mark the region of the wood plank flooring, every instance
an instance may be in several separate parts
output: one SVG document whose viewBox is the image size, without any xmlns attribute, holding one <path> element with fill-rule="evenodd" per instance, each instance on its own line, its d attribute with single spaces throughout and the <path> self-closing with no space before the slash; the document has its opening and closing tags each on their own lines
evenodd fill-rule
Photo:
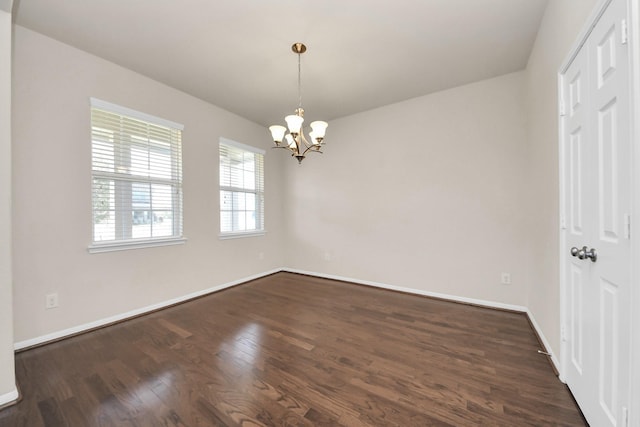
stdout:
<svg viewBox="0 0 640 427">
<path fill-rule="evenodd" d="M 0 411 L 0 427 L 68 426 L 73 427 L 108 426 L 475 426 L 585 426 L 583 419 L 568 390 L 553 373 L 546 357 L 538 354 L 539 344 L 524 314 L 499 311 L 288 273 L 280 273 L 126 322 L 17 354 L 16 361 L 17 379 L 24 398 L 19 404 Z"/>
</svg>

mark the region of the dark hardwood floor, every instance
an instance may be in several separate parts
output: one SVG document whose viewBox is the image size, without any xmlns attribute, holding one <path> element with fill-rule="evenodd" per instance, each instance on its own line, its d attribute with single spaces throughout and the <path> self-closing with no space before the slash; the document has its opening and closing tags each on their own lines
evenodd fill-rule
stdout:
<svg viewBox="0 0 640 427">
<path fill-rule="evenodd" d="M 16 361 L 17 378 L 24 400 L 0 412 L 0 426 L 73 426 L 403 426 L 585 426 L 583 419 L 568 390 L 553 373 L 524 314 L 505 312 L 287 273 L 279 273 L 152 314 L 17 354 Z"/>
</svg>

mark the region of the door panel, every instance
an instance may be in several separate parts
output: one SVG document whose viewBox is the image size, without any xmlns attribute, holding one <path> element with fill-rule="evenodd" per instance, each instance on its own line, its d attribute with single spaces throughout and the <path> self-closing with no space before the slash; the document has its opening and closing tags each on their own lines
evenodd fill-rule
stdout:
<svg viewBox="0 0 640 427">
<path fill-rule="evenodd" d="M 567 221 L 562 236 L 567 253 L 563 254 L 566 320 L 569 331 L 563 353 L 563 370 L 567 382 L 590 425 L 608 427 L 619 426 L 628 403 L 630 362 L 629 357 L 631 282 L 631 256 L 629 236 L 625 229 L 625 217 L 631 213 L 631 167 L 630 66 L 628 44 L 622 41 L 623 21 L 627 20 L 627 0 L 612 0 L 562 77 L 562 99 L 567 100 L 567 114 L 562 119 L 564 217 Z M 580 249 L 585 246 L 598 252 L 595 261 L 588 257 L 572 256 L 568 249 L 574 247 Z"/>
<path fill-rule="evenodd" d="M 569 99 L 570 112 L 569 113 L 570 117 L 574 117 L 581 106 L 582 100 L 581 94 L 583 90 L 583 79 L 582 81 L 580 70 L 576 70 L 576 74 L 574 75 L 569 83 L 568 91 L 569 95 L 568 99 Z"/>
<path fill-rule="evenodd" d="M 599 111 L 598 118 L 599 174 L 598 172 L 599 181 L 598 186 L 600 194 L 599 199 L 599 231 L 600 239 L 612 243 L 618 243 L 619 230 L 618 211 L 619 206 L 617 198 L 619 193 L 618 176 L 619 169 L 618 154 L 618 143 L 616 131 L 617 127 L 617 99 L 614 98 Z"/>
<path fill-rule="evenodd" d="M 577 374 L 578 378 L 583 374 L 583 366 L 584 342 L 583 338 L 584 324 L 584 304 L 583 299 L 584 277 L 580 268 L 572 264 L 570 267 L 571 272 L 570 277 L 570 299 L 571 303 L 570 318 L 570 344 L 571 362 Z"/>
<path fill-rule="evenodd" d="M 600 363 L 599 370 L 600 374 L 599 383 L 599 401 L 604 413 L 612 425 L 616 425 L 617 394 L 618 390 L 619 362 L 618 348 L 619 342 L 618 308 L 619 304 L 618 286 L 605 280 L 601 280 L 600 285 L 600 338 L 601 342 L 599 359 Z"/>
<path fill-rule="evenodd" d="M 569 149 L 569 181 L 570 193 L 569 220 L 571 232 L 574 236 L 579 237 L 583 235 L 583 221 L 582 217 L 583 209 L 583 189 L 582 183 L 584 182 L 583 169 L 583 165 L 585 161 L 584 156 L 585 152 L 582 147 L 583 140 L 582 135 L 582 127 L 578 127 L 570 136 Z"/>
<path fill-rule="evenodd" d="M 597 75 L 598 87 L 602 87 L 615 71 L 616 67 L 616 41 L 615 32 L 616 30 L 615 23 L 608 22 L 608 27 L 604 29 L 604 34 L 596 47 L 597 59 Z"/>
</svg>

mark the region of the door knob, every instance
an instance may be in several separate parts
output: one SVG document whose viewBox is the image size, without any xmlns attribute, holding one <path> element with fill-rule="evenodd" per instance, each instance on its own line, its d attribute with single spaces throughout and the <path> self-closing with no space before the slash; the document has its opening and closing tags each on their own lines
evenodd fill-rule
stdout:
<svg viewBox="0 0 640 427">
<path fill-rule="evenodd" d="M 584 245 L 582 249 L 575 248 L 577 247 L 572 247 L 570 251 L 571 255 L 580 259 L 585 259 L 589 258 L 592 262 L 596 262 L 597 258 L 597 253 L 595 249 L 594 248 L 590 249 L 589 249 L 585 246 Z"/>
<path fill-rule="evenodd" d="M 585 250 L 587 248 L 585 247 L 582 249 L 586 251 L 584 251 L 584 258 L 581 259 L 590 258 L 592 262 L 596 262 L 597 258 L 597 253 L 595 249 L 593 248 L 592 248 L 589 250 Z"/>
</svg>

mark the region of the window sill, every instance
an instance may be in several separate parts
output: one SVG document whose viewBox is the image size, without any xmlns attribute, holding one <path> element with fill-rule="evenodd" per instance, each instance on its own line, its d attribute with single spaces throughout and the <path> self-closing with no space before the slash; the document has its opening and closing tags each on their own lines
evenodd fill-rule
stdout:
<svg viewBox="0 0 640 427">
<path fill-rule="evenodd" d="M 222 240 L 235 239 L 249 237 L 260 236 L 264 236 L 266 233 L 265 229 L 260 231 L 238 232 L 233 233 L 229 233 L 219 234 L 219 239 Z"/>
<path fill-rule="evenodd" d="M 125 241 L 114 241 L 103 243 L 96 243 L 89 245 L 88 250 L 89 253 L 99 253 L 147 248 L 154 247 L 163 246 L 180 245 L 186 243 L 186 238 L 182 237 L 177 238 L 169 238 L 145 240 Z"/>
</svg>

